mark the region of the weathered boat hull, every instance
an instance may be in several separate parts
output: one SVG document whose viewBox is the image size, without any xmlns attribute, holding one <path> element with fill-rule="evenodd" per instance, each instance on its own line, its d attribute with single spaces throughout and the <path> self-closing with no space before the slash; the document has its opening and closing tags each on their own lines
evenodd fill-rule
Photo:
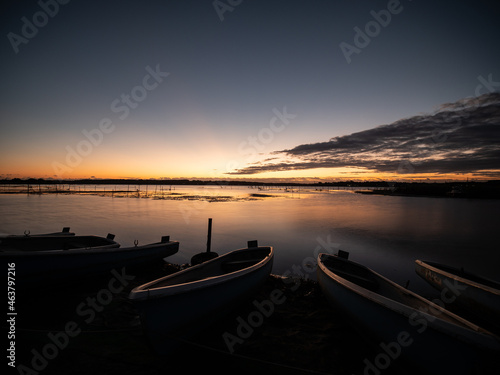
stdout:
<svg viewBox="0 0 500 375">
<path fill-rule="evenodd" d="M 144 333 L 152 349 L 158 353 L 166 353 L 181 345 L 183 341 L 218 319 L 238 303 L 243 301 L 258 289 L 265 281 L 271 272 L 273 260 L 273 251 L 271 247 L 258 247 L 258 249 L 268 249 L 270 254 L 260 262 L 251 267 L 225 274 L 219 277 L 207 275 L 190 283 L 189 276 L 202 271 L 204 267 L 209 267 L 224 260 L 225 256 L 250 249 L 240 249 L 172 275 L 188 282 L 178 285 L 173 285 L 163 288 L 154 288 L 160 279 L 134 289 L 129 297 L 139 312 Z"/>
<path fill-rule="evenodd" d="M 32 255 L 50 251 L 88 249 L 102 249 L 119 247 L 120 245 L 113 240 L 114 235 L 108 233 L 108 237 L 92 236 L 82 236 L 50 234 L 51 235 L 17 236 L 9 236 L 0 238 L 0 254 L 11 253 L 27 254 Z"/>
<path fill-rule="evenodd" d="M 500 283 L 471 274 L 458 269 L 436 263 L 417 260 L 415 262 L 415 269 L 416 273 L 429 283 L 433 287 L 441 292 L 442 299 L 446 303 L 457 304 L 475 315 L 479 318 L 493 325 L 496 329 L 500 329 Z"/>
<path fill-rule="evenodd" d="M 318 258 L 318 281 L 329 302 L 353 322 L 355 326 L 373 342 L 378 344 L 380 355 L 368 360 L 379 370 L 383 370 L 397 360 L 402 360 L 406 368 L 414 368 L 418 372 L 441 374 L 445 373 L 464 374 L 471 374 L 486 368 L 500 352 L 500 342 L 497 337 L 390 281 L 370 270 L 353 262 L 341 260 L 360 267 L 378 283 L 383 295 L 359 285 L 364 282 L 354 283 L 340 276 L 323 264 L 332 255 L 320 254 Z M 366 279 L 366 287 L 369 287 L 370 280 Z"/>
<path fill-rule="evenodd" d="M 141 246 L 121 248 L 119 244 L 109 239 L 106 241 L 99 241 L 100 246 L 87 248 L 73 247 L 66 250 L 8 250 L 0 252 L 0 259 L 7 263 L 15 263 L 16 271 L 16 282 L 20 285 L 42 285 L 55 283 L 63 281 L 77 280 L 84 277 L 101 274 L 125 267 L 137 266 L 167 257 L 176 253 L 179 247 L 179 243 L 165 238 L 165 241 Z M 75 239 L 95 236 L 68 236 L 68 238 Z"/>
<path fill-rule="evenodd" d="M 0 236 L 0 239 L 8 237 L 18 237 L 37 236 L 69 236 L 73 236 L 76 234 L 72 232 L 70 232 L 70 227 L 63 227 L 62 231 L 60 232 L 37 234 L 31 235 L 29 230 L 25 231 L 24 235 L 14 235 Z"/>
</svg>

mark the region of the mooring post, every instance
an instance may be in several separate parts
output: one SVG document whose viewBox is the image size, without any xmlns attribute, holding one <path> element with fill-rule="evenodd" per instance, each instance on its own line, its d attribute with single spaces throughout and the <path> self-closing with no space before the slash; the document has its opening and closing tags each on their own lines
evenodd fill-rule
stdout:
<svg viewBox="0 0 500 375">
<path fill-rule="evenodd" d="M 211 250 L 211 243 L 212 225 L 212 218 L 209 218 L 208 227 L 207 244 L 207 252 L 208 254 Z"/>
</svg>

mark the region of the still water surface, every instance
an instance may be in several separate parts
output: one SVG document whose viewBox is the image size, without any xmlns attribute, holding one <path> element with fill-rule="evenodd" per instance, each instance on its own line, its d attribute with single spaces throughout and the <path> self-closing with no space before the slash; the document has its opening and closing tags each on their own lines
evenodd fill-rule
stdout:
<svg viewBox="0 0 500 375">
<path fill-rule="evenodd" d="M 414 259 L 433 260 L 468 269 L 500 281 L 500 248 L 498 239 L 500 200 L 478 200 L 413 197 L 394 197 L 356 194 L 350 191 L 321 191 L 302 189 L 300 193 L 281 190 L 258 191 L 245 187 L 231 188 L 186 186 L 175 188 L 175 192 L 213 197 L 221 195 L 248 199 L 250 194 L 262 193 L 274 196 L 266 198 L 209 202 L 205 200 L 175 200 L 87 195 L 44 194 L 40 195 L 0 194 L 0 234 L 22 234 L 26 229 L 33 233 L 56 232 L 66 225 L 78 234 L 92 234 L 105 236 L 108 232 L 116 235 L 115 239 L 123 246 L 132 246 L 135 239 L 141 244 L 159 241 L 161 236 L 170 235 L 173 240 L 180 241 L 180 252 L 168 259 L 175 263 L 188 263 L 192 255 L 205 250 L 207 234 L 207 218 L 213 218 L 212 250 L 222 254 L 237 248 L 245 247 L 247 240 L 257 239 L 261 245 L 274 245 L 276 253 L 273 273 L 280 274 L 298 272 L 315 279 L 314 265 L 310 261 L 316 252 L 336 252 L 339 248 L 350 252 L 350 259 L 362 263 L 401 284 L 410 279 L 410 289 L 425 294 L 431 290 L 414 272 Z"/>
</svg>

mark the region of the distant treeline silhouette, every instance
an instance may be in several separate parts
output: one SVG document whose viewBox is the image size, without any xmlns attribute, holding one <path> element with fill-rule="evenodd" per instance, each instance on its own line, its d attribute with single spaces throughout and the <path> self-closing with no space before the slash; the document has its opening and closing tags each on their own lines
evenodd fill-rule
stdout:
<svg viewBox="0 0 500 375">
<path fill-rule="evenodd" d="M 458 182 L 454 181 L 440 182 L 436 181 L 422 182 L 405 182 L 383 181 L 356 181 L 352 180 L 325 182 L 304 183 L 296 182 L 264 182 L 233 180 L 200 180 L 178 179 L 71 179 L 63 180 L 27 178 L 27 179 L 14 178 L 12 179 L 0 179 L 0 184 L 19 184 L 23 185 L 32 184 L 34 185 L 39 184 L 47 185 L 58 184 L 86 185 L 210 185 L 255 186 L 318 186 L 322 187 L 333 186 L 368 187 L 391 188 L 405 188 L 410 190 L 419 189 L 433 189 L 432 186 L 439 187 L 439 189 L 445 189 L 449 187 L 464 186 L 481 186 L 500 187 L 500 180 Z"/>
</svg>

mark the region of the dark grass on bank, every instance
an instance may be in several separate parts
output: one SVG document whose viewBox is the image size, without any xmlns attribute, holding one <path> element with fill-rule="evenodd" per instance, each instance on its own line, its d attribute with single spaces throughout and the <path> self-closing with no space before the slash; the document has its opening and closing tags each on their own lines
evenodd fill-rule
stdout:
<svg viewBox="0 0 500 375">
<path fill-rule="evenodd" d="M 82 331 L 76 337 L 70 338 L 66 347 L 58 350 L 57 355 L 45 363 L 38 361 L 38 366 L 43 368 L 30 374 L 162 374 L 182 371 L 199 372 L 216 371 L 220 373 L 255 374 L 261 372 L 277 374 L 302 374 L 313 373 L 336 374 L 363 374 L 365 358 L 372 359 L 379 353 L 372 350 L 348 322 L 328 305 L 316 282 L 299 279 L 291 281 L 272 275 L 258 293 L 246 303 L 238 306 L 232 311 L 188 341 L 179 342 L 179 347 L 175 352 L 159 356 L 151 352 L 142 333 L 138 316 L 127 296 L 132 287 L 174 271 L 175 267 L 161 267 L 157 266 L 138 273 L 136 278 L 108 304 L 102 307 L 88 324 L 83 321 L 91 316 L 77 313 L 78 306 L 88 306 L 87 298 L 92 298 L 107 285 L 107 281 L 88 283 L 81 285 L 67 285 L 57 290 L 19 291 L 16 339 L 16 365 L 22 364 L 32 369 L 35 352 L 41 353 L 52 342 L 48 335 L 62 331 L 69 321 L 75 322 Z M 257 319 L 255 302 L 269 301 L 277 290 L 281 293 L 280 304 L 274 304 L 271 312 Z M 247 322 L 252 313 L 254 327 L 248 325 L 243 338 L 237 334 L 242 321 Z M 223 339 L 229 335 L 239 339 L 231 346 Z M 391 369 L 387 369 L 383 374 L 391 374 Z"/>
</svg>

